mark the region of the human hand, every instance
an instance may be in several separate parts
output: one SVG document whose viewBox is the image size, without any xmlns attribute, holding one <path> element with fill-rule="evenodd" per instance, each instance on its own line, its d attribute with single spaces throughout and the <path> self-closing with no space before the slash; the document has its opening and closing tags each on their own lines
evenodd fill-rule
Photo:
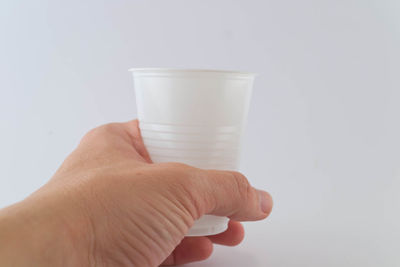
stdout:
<svg viewBox="0 0 400 267">
<path fill-rule="evenodd" d="M 243 226 L 237 221 L 260 220 L 266 218 L 272 209 L 272 200 L 268 193 L 253 188 L 241 173 L 230 171 L 204 170 L 177 163 L 161 163 L 153 164 L 142 142 L 136 120 L 125 123 L 113 123 L 96 128 L 85 135 L 76 150 L 69 155 L 51 180 L 45 185 L 26 199 L 14 205 L 0 211 L 0 266 L 13 266 L 146 266 L 175 265 L 206 259 L 212 253 L 213 243 L 231 246 L 240 243 L 244 236 Z M 191 225 L 204 214 L 228 216 L 231 220 L 227 231 L 218 235 L 203 237 L 184 237 Z"/>
</svg>

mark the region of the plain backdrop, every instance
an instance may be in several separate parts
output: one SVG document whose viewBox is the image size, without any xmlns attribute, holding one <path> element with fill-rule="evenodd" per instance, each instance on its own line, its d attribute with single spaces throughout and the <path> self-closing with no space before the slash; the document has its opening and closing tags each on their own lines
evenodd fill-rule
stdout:
<svg viewBox="0 0 400 267">
<path fill-rule="evenodd" d="M 258 72 L 248 121 L 241 169 L 255 186 L 267 189 L 274 196 L 275 206 L 269 219 L 262 222 L 245 223 L 247 237 L 241 245 L 233 248 L 217 247 L 210 260 L 190 266 L 253 266 L 258 267 L 315 266 L 400 266 L 400 2 L 395 0 L 341 0 L 221 1 L 159 0 L 71 1 L 39 0 L 35 1 L 1 0 L 0 8 L 0 208 L 21 200 L 47 181 L 86 131 L 102 123 L 135 119 L 135 101 L 132 79 L 127 69 L 131 67 L 165 67 L 227 69 Z"/>
</svg>

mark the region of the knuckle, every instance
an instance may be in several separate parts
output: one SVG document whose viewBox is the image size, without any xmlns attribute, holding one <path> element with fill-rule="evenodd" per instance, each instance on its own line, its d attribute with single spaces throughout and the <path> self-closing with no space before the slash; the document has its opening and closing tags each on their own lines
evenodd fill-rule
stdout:
<svg viewBox="0 0 400 267">
<path fill-rule="evenodd" d="M 237 193 L 240 198 L 240 200 L 242 203 L 246 203 L 249 199 L 251 195 L 252 191 L 252 187 L 249 182 L 247 178 L 242 174 L 239 172 L 231 172 L 233 179 L 235 183 Z"/>
<path fill-rule="evenodd" d="M 186 190 L 191 190 L 194 186 L 194 182 L 195 182 L 192 175 L 193 171 L 194 168 L 188 165 L 183 163 L 174 162 L 170 162 L 168 163 L 164 163 L 166 167 L 171 174 L 170 179 L 174 184 L 178 184 Z"/>
<path fill-rule="evenodd" d="M 196 168 L 186 164 L 178 162 L 164 162 L 160 163 L 156 163 L 155 165 L 159 168 L 165 171 L 165 172 L 173 174 L 172 176 L 177 177 L 178 180 L 186 181 L 188 179 L 180 179 L 183 177 L 187 178 L 191 176 L 196 170 Z"/>
<path fill-rule="evenodd" d="M 164 174 L 165 179 L 162 180 L 167 186 L 173 192 L 174 198 L 178 200 L 179 204 L 183 206 L 186 211 L 190 214 L 192 218 L 198 218 L 202 212 L 204 206 L 201 201 L 202 197 L 198 189 L 199 185 L 198 176 L 196 171 L 197 169 L 186 164 L 174 162 L 169 162 L 167 163 L 157 163 L 158 167 Z"/>
<path fill-rule="evenodd" d="M 107 123 L 109 124 L 105 124 L 96 128 L 97 129 L 99 133 L 111 133 L 118 129 L 119 123 Z"/>
<path fill-rule="evenodd" d="M 107 123 L 109 124 L 105 124 L 92 129 L 85 134 L 82 139 L 82 141 L 90 140 L 92 139 L 106 136 L 116 130 L 118 123 Z"/>
<path fill-rule="evenodd" d="M 90 130 L 83 136 L 82 140 L 83 138 L 83 140 L 85 139 L 89 139 L 95 136 L 96 136 L 96 135 L 98 132 L 98 128 L 94 128 Z"/>
<path fill-rule="evenodd" d="M 186 164 L 178 162 L 168 162 L 166 163 L 162 163 L 164 164 L 169 168 L 175 171 L 180 172 L 190 171 L 190 170 L 194 168 Z"/>
</svg>

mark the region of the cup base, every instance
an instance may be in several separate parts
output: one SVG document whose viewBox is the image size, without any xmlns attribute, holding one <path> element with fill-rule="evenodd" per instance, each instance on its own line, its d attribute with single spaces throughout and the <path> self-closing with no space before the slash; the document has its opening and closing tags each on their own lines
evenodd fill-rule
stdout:
<svg viewBox="0 0 400 267">
<path fill-rule="evenodd" d="M 196 221 L 195 221 L 194 225 L 190 228 L 186 236 L 205 236 L 218 234 L 223 232 L 227 230 L 228 226 L 228 221 L 230 220 L 226 217 L 224 217 L 209 215 L 204 215 L 203 217 Z"/>
</svg>

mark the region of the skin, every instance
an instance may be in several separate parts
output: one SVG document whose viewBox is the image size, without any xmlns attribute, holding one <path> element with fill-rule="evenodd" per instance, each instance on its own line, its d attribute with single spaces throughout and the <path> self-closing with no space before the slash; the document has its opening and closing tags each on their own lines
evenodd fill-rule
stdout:
<svg viewBox="0 0 400 267">
<path fill-rule="evenodd" d="M 230 171 L 204 170 L 178 163 L 152 163 L 142 141 L 136 120 L 125 123 L 115 123 L 104 125 L 92 130 L 84 136 L 79 145 L 66 159 L 50 181 L 26 199 L 0 211 L 0 266 L 142 266 L 177 265 L 206 259 L 212 254 L 213 244 L 233 246 L 239 244 L 244 237 L 243 227 L 238 221 L 261 220 L 266 218 L 272 209 L 272 199 L 267 192 L 253 188 L 241 173 Z M 184 237 L 197 218 L 205 214 L 211 214 L 230 217 L 228 230 L 218 235 L 203 237 Z"/>
</svg>

